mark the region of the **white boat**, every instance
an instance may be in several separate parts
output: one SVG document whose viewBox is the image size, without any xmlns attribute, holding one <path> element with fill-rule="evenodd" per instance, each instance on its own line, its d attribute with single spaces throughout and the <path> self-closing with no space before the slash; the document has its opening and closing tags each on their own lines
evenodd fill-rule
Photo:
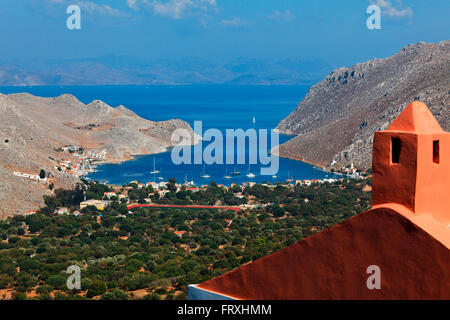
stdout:
<svg viewBox="0 0 450 320">
<path fill-rule="evenodd" d="M 233 172 L 232 173 L 233 177 L 234 176 L 242 174 L 238 171 L 236 171 L 236 167 L 235 167 Z"/>
<path fill-rule="evenodd" d="M 224 177 L 226 179 L 232 179 L 232 177 L 227 174 L 227 170 L 226 168 L 226 173 Z"/>
<path fill-rule="evenodd" d="M 164 180 L 164 178 L 162 177 L 157 177 L 158 180 Z"/>
<path fill-rule="evenodd" d="M 293 182 L 293 180 L 290 176 L 289 171 L 288 173 L 288 179 L 286 179 L 286 182 Z"/>
<path fill-rule="evenodd" d="M 251 172 L 250 169 L 250 163 L 249 166 L 248 172 L 246 176 L 246 177 L 251 178 L 253 178 L 257 176 Z"/>
<path fill-rule="evenodd" d="M 253 117 L 252 121 L 253 123 L 254 125 L 256 122 L 256 120 L 254 116 Z"/>
<path fill-rule="evenodd" d="M 272 177 L 273 179 L 277 178 L 277 175 L 273 175 Z"/>
<path fill-rule="evenodd" d="M 151 174 L 156 174 L 161 172 L 157 170 L 156 171 L 155 160 L 156 160 L 154 157 L 154 164 L 153 168 L 154 167 L 152 172 L 151 170 Z"/>
<path fill-rule="evenodd" d="M 206 179 L 212 177 L 210 175 L 206 174 L 206 168 L 204 164 L 203 174 L 199 177 L 204 178 Z"/>
</svg>

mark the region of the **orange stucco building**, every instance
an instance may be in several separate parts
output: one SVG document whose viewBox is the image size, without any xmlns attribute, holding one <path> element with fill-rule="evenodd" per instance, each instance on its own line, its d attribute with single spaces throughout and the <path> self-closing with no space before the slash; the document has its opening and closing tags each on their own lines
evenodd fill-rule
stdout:
<svg viewBox="0 0 450 320">
<path fill-rule="evenodd" d="M 244 265 L 237 269 L 198 285 L 188 286 L 189 299 L 413 299 L 450 299 L 450 134 L 444 132 L 425 104 L 417 101 L 410 104 L 398 117 L 387 130 L 375 133 L 373 152 L 373 207 L 369 210 L 261 259 Z"/>
</svg>

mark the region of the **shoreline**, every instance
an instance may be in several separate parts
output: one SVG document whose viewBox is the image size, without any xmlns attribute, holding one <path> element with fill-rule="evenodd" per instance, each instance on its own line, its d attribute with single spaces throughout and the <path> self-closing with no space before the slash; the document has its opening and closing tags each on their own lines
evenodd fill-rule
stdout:
<svg viewBox="0 0 450 320">
<path fill-rule="evenodd" d="M 177 145 L 169 145 L 165 147 L 164 146 L 164 150 L 157 152 L 146 153 L 140 154 L 133 154 L 123 155 L 122 157 L 118 157 L 101 161 L 99 161 L 91 171 L 81 175 L 78 177 L 79 179 L 83 178 L 87 175 L 88 175 L 97 171 L 96 169 L 98 165 L 115 164 L 121 164 L 125 162 L 136 160 L 139 157 L 143 157 L 153 155 L 162 154 L 168 152 L 174 147 Z M 194 133 L 194 143 L 189 146 L 194 146 L 198 144 L 203 139 Z"/>
<path fill-rule="evenodd" d="M 285 155 L 276 155 L 280 158 L 283 158 L 297 161 L 306 163 L 314 166 L 315 167 L 324 171 L 332 173 L 331 171 L 326 170 L 326 167 L 321 165 L 321 164 L 316 163 L 308 160 L 298 158 L 298 157 L 291 156 Z"/>
<path fill-rule="evenodd" d="M 270 153 L 280 158 L 283 158 L 297 161 L 309 164 L 315 167 L 316 168 L 329 173 L 336 174 L 340 174 L 336 172 L 330 172 L 332 171 L 326 169 L 326 166 L 323 165 L 313 161 L 305 160 L 304 157 L 302 159 L 298 157 L 287 155 L 280 155 L 279 148 L 279 146 L 278 146 L 273 149 L 272 149 Z M 276 152 L 272 152 L 275 150 L 276 148 Z"/>
<path fill-rule="evenodd" d="M 80 179 L 85 179 L 87 175 L 93 173 L 98 171 L 96 170 L 99 165 L 116 164 L 121 164 L 125 162 L 136 160 L 139 157 L 143 157 L 152 155 L 161 154 L 167 152 L 168 152 L 171 147 L 169 147 L 164 151 L 153 153 L 136 154 L 122 157 L 123 158 L 116 158 L 100 161 L 93 165 L 92 171 L 83 174 L 77 177 Z"/>
<path fill-rule="evenodd" d="M 109 160 L 103 161 L 98 163 L 94 169 L 94 170 L 80 177 L 91 181 L 97 181 L 96 179 L 92 180 L 86 176 L 92 173 L 97 172 L 97 165 L 114 164 L 120 164 L 129 161 L 135 160 L 140 157 L 144 157 L 161 154 L 171 151 L 169 150 L 174 147 L 170 146 L 172 147 L 168 147 L 166 151 L 156 153 L 142 154 L 130 155 L 127 159 L 117 160 L 119 159 L 113 160 Z M 276 156 L 280 158 L 288 159 L 307 164 L 311 166 L 316 170 L 321 171 L 327 174 L 331 174 L 337 176 L 343 176 L 343 174 L 337 172 L 333 172 L 326 170 L 324 166 L 310 161 L 303 160 L 298 158 L 286 156 L 281 156 L 274 154 Z M 266 183 L 281 183 L 285 180 L 273 180 L 272 176 L 267 175 Z M 107 177 L 100 180 L 104 180 L 106 184 L 112 184 L 114 185 L 118 183 L 112 183 L 108 177 Z M 258 182 L 253 180 L 250 178 L 242 183 L 248 182 L 247 183 L 255 182 L 256 183 L 265 183 L 263 182 Z M 223 182 L 220 184 L 228 185 L 237 182 L 233 180 L 235 179 L 230 179 L 228 184 Z"/>
</svg>

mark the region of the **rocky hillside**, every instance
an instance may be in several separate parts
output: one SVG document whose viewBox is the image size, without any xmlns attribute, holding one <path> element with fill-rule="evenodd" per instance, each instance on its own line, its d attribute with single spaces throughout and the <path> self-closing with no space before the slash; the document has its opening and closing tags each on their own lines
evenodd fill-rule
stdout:
<svg viewBox="0 0 450 320">
<path fill-rule="evenodd" d="M 48 184 L 13 175 L 14 171 L 38 175 L 41 169 L 45 170 L 54 181 L 55 188 L 61 187 L 68 188 L 74 185 L 79 179 L 75 176 L 58 170 L 59 161 L 65 159 L 74 160 L 73 155 L 60 149 L 66 146 L 82 147 L 86 152 L 105 152 L 107 160 L 116 162 L 130 159 L 133 155 L 163 152 L 171 145 L 171 133 L 178 128 L 184 128 L 192 133 L 192 129 L 186 122 L 177 119 L 161 122 L 148 121 L 122 106 L 114 108 L 100 101 L 94 101 L 86 106 L 71 95 L 64 95 L 54 98 L 43 98 L 25 94 L 0 95 L 0 218 L 9 215 L 39 208 L 42 203 L 42 195 L 51 193 Z"/>
<path fill-rule="evenodd" d="M 338 169 L 351 163 L 360 168 L 369 168 L 371 164 L 371 154 L 374 131 L 385 130 L 404 108 L 412 101 L 419 100 L 427 104 L 444 129 L 450 131 L 450 40 L 435 44 L 419 43 L 407 46 L 393 56 L 383 59 L 376 59 L 347 68 L 338 68 L 311 89 L 295 110 L 276 127 L 280 132 L 295 135 L 293 139 L 280 146 L 279 152 L 282 156 L 314 163 L 324 167 Z"/>
</svg>

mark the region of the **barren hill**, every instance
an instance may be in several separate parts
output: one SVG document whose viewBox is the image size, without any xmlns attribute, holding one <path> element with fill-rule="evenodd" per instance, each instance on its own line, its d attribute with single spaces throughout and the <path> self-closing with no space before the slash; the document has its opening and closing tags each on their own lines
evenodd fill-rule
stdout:
<svg viewBox="0 0 450 320">
<path fill-rule="evenodd" d="M 47 184 L 12 174 L 16 172 L 38 175 L 41 169 L 45 170 L 54 181 L 55 188 L 73 186 L 79 179 L 75 176 L 57 169 L 60 160 L 77 160 L 73 155 L 60 149 L 67 146 L 75 146 L 83 148 L 86 154 L 92 152 L 98 153 L 103 151 L 108 161 L 121 161 L 129 159 L 134 155 L 164 152 L 171 144 L 171 133 L 178 128 L 184 128 L 192 132 L 191 127 L 184 121 L 177 119 L 160 122 L 155 122 L 144 119 L 122 106 L 114 108 L 100 101 L 94 101 L 86 106 L 71 95 L 64 95 L 54 98 L 42 98 L 23 93 L 22 94 L 0 95 L 0 217 L 36 209 L 42 204 L 42 195 L 51 193 Z"/>
<path fill-rule="evenodd" d="M 429 44 L 421 42 L 404 48 L 393 56 L 383 59 L 376 59 L 347 68 L 340 68 L 334 71 L 323 80 L 314 86 L 291 114 L 280 122 L 277 128 L 280 132 L 297 135 L 292 139 L 281 145 L 279 151 L 281 156 L 315 163 L 328 168 L 340 168 L 351 163 L 360 168 L 369 168 L 371 164 L 371 153 L 374 131 L 386 129 L 389 125 L 411 101 L 420 100 L 428 106 L 446 131 L 450 130 L 450 40 L 439 43 Z"/>
</svg>

